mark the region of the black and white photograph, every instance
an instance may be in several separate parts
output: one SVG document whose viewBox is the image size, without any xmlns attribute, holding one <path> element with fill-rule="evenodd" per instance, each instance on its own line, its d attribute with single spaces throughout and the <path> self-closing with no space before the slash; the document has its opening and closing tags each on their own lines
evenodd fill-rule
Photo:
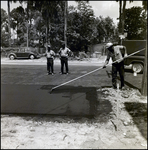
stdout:
<svg viewBox="0 0 148 150">
<path fill-rule="evenodd" d="M 1 104 L 1 149 L 147 149 L 147 1 L 121 1 L 63 1 L 43 0 L 33 1 L 29 0 L 25 1 L 9 0 L 1 1 Z"/>
</svg>

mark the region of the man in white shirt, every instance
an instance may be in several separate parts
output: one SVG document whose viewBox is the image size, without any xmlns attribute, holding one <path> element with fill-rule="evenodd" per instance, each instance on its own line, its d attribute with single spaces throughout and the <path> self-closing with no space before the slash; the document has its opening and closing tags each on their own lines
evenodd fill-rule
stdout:
<svg viewBox="0 0 148 150">
<path fill-rule="evenodd" d="M 59 54 L 61 62 L 61 74 L 64 74 L 64 64 L 66 69 L 66 74 L 69 74 L 68 61 L 68 57 L 72 52 L 69 48 L 65 47 L 65 44 L 62 44 L 62 46 L 59 51 Z"/>
<path fill-rule="evenodd" d="M 53 75 L 54 73 L 54 65 L 53 67 L 54 63 L 54 59 L 55 53 L 52 49 L 51 51 L 50 45 L 48 45 L 48 49 L 44 55 L 46 56 L 47 60 L 47 67 L 48 75 L 51 74 Z"/>
<path fill-rule="evenodd" d="M 113 63 L 112 66 L 112 84 L 114 89 L 118 88 L 117 87 L 117 72 L 119 72 L 121 83 L 121 87 L 119 88 L 124 89 L 125 89 L 124 84 L 124 57 L 126 57 L 127 56 L 126 47 L 122 45 L 115 45 L 112 43 L 108 43 L 107 42 L 106 47 L 108 51 L 106 60 L 104 65 L 103 68 L 105 68 L 108 63 L 111 57 L 113 62 L 117 61 L 115 62 L 117 63 Z"/>
</svg>

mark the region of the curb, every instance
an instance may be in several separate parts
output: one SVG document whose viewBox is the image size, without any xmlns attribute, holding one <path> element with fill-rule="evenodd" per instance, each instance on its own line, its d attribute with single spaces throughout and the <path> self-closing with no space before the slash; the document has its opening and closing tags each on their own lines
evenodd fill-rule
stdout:
<svg viewBox="0 0 148 150">
<path fill-rule="evenodd" d="M 45 57 L 41 57 L 43 58 L 31 60 L 29 59 L 25 60 L 27 59 L 23 60 L 21 59 L 11 60 L 8 58 L 1 58 L 1 65 L 9 64 L 12 65 L 46 65 L 47 62 Z M 86 60 L 78 61 L 80 60 L 68 60 L 68 64 L 71 65 L 84 65 L 93 66 L 93 65 L 97 66 L 101 64 L 105 64 L 104 63 L 106 59 L 106 56 L 102 56 L 99 58 L 90 58 L 90 61 Z M 60 65 L 60 59 L 55 59 L 54 61 L 54 65 Z"/>
</svg>

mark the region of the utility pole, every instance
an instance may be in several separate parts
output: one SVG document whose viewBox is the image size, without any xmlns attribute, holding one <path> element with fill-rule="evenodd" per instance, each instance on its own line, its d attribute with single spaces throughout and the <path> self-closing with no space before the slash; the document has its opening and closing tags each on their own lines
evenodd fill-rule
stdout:
<svg viewBox="0 0 148 150">
<path fill-rule="evenodd" d="M 65 45 L 67 48 L 67 13 L 68 1 L 65 1 L 65 7 L 64 16 L 65 20 L 64 31 L 64 37 Z"/>
<path fill-rule="evenodd" d="M 7 4 L 8 6 L 8 30 L 9 44 L 9 48 L 11 45 L 11 31 L 10 22 L 11 22 L 10 19 L 11 21 L 10 17 L 11 19 L 10 14 L 10 0 L 8 0 Z"/>
<path fill-rule="evenodd" d="M 144 68 L 142 80 L 141 93 L 143 96 L 147 96 L 147 39 L 146 41 L 146 46 L 145 53 L 145 57 Z"/>
<path fill-rule="evenodd" d="M 29 43 L 28 45 L 29 41 L 29 32 L 28 28 L 29 24 L 28 23 L 28 19 L 27 22 L 27 51 L 28 49 Z"/>
</svg>

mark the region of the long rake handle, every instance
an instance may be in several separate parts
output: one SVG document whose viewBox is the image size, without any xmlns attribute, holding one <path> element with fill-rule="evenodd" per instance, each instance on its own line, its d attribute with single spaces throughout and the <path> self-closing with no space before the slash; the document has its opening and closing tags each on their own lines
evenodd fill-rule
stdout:
<svg viewBox="0 0 148 150">
<path fill-rule="evenodd" d="M 103 68 L 104 67 L 99 67 L 101 68 L 98 68 L 92 71 L 78 77 L 66 82 L 52 88 L 51 91 L 57 88 L 69 83 L 81 78 L 95 72 Z M 139 53 L 139 52 L 144 50 L 146 48 L 142 49 L 131 54 L 123 58 L 127 58 L 137 53 Z M 119 59 L 115 61 L 106 65 L 107 66 L 117 62 L 123 59 Z"/>
<path fill-rule="evenodd" d="M 52 90 L 62 86 L 69 83 L 81 78 L 94 72 L 103 68 L 104 67 L 99 67 L 101 68 L 98 68 L 92 71 L 78 77 L 64 83 L 54 87 L 50 90 Z"/>
</svg>

